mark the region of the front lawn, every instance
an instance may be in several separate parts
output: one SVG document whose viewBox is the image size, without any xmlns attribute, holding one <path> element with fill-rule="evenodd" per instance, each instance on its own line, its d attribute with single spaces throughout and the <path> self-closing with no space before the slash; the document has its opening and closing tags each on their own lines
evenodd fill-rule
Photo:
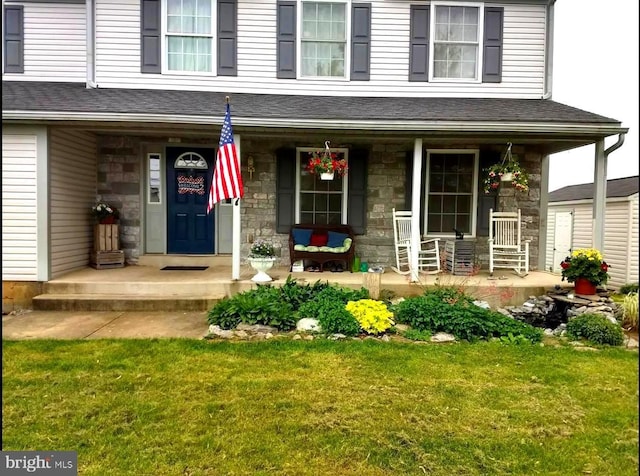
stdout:
<svg viewBox="0 0 640 476">
<path fill-rule="evenodd" d="M 177 340 L 3 341 L 3 450 L 77 450 L 80 475 L 485 475 L 489 474 L 548 475 L 636 475 L 638 471 L 638 353 L 614 347 L 580 352 L 567 346 L 505 345 L 495 342 L 443 345 L 371 341 L 316 341 L 219 342 Z"/>
</svg>

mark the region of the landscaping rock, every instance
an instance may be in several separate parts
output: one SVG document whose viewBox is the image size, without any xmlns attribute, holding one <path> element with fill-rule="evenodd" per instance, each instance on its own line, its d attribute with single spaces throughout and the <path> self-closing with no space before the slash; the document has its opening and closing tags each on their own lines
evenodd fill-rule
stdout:
<svg viewBox="0 0 640 476">
<path fill-rule="evenodd" d="M 232 330 L 225 330 L 221 329 L 218 325 L 210 325 L 209 328 L 209 334 L 218 337 L 226 339 L 229 339 L 234 337 L 234 331 Z"/>
<path fill-rule="evenodd" d="M 456 338 L 451 334 L 446 333 L 442 332 L 440 332 L 433 335 L 430 340 L 432 342 L 444 343 L 449 342 L 455 342 Z"/>
<path fill-rule="evenodd" d="M 302 318 L 297 322 L 296 326 L 296 330 L 303 332 L 321 332 L 321 328 L 317 319 L 311 318 Z"/>
</svg>

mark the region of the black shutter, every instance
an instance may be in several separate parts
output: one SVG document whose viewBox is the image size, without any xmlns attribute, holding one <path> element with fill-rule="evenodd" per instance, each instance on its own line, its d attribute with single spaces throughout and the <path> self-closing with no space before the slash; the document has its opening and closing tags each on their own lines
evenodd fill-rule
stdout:
<svg viewBox="0 0 640 476">
<path fill-rule="evenodd" d="M 484 169 L 501 160 L 501 156 L 500 152 L 490 151 L 480 151 L 479 163 L 478 198 L 476 236 L 489 236 L 489 211 L 492 207 L 496 211 L 498 207 L 498 193 L 485 194 L 484 190 L 484 183 L 485 176 Z"/>
<path fill-rule="evenodd" d="M 4 73 L 24 73 L 24 14 L 22 5 L 13 5 L 4 7 Z"/>
<path fill-rule="evenodd" d="M 484 30 L 483 67 L 482 82 L 498 83 L 501 82 L 503 35 L 504 8 L 500 7 L 485 7 Z"/>
<path fill-rule="evenodd" d="M 409 81 L 428 81 L 429 63 L 429 37 L 430 5 L 410 5 L 410 47 L 409 70 Z"/>
<path fill-rule="evenodd" d="M 363 80 L 368 81 L 370 78 L 370 60 L 371 38 L 371 3 L 354 3 L 352 6 L 352 28 L 351 49 L 352 53 L 351 64 L 351 80 Z"/>
<path fill-rule="evenodd" d="M 217 21 L 218 47 L 217 74 L 220 76 L 237 76 L 237 0 L 218 0 L 218 16 Z"/>
<path fill-rule="evenodd" d="M 367 165 L 369 152 L 365 149 L 354 149 L 349 151 L 348 191 L 348 202 L 347 206 L 348 224 L 352 227 L 354 234 L 360 235 L 364 234 L 366 230 L 367 214 L 367 178 L 368 174 Z"/>
<path fill-rule="evenodd" d="M 161 9 L 160 0 L 141 0 L 141 73 L 161 73 Z"/>
<path fill-rule="evenodd" d="M 277 6 L 277 78 L 292 79 L 296 78 L 296 1 L 278 1 Z"/>
<path fill-rule="evenodd" d="M 276 152 L 276 233 L 289 233 L 291 227 L 295 224 L 294 207 L 295 203 L 296 167 L 296 150 L 289 148 L 280 148 Z"/>
</svg>

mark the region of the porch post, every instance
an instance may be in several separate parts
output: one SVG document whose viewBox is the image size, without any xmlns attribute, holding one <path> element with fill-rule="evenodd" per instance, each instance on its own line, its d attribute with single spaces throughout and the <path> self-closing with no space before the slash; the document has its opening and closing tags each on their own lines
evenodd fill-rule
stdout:
<svg viewBox="0 0 640 476">
<path fill-rule="evenodd" d="M 547 230 L 548 224 L 548 197 L 549 181 L 550 159 L 549 154 L 544 154 L 541 159 L 540 199 L 539 208 L 539 235 L 538 258 L 537 270 L 544 270 L 546 263 Z"/>
<path fill-rule="evenodd" d="M 420 191 L 422 171 L 421 169 L 422 163 L 422 156 L 423 142 L 421 138 L 416 138 L 414 142 L 413 169 L 411 206 L 412 214 L 411 231 L 412 229 L 411 244 L 411 254 L 409 258 L 411 265 L 411 281 L 416 283 L 419 279 L 418 274 L 418 254 L 420 247 L 421 236 L 420 235 L 420 215 L 421 211 L 420 196 Z"/>
<path fill-rule="evenodd" d="M 241 233 L 240 206 L 241 200 L 232 200 L 233 204 L 232 209 L 232 280 L 240 280 L 240 255 Z M 240 170 L 242 167 L 241 138 L 238 134 L 234 136 L 234 141 L 239 159 L 240 163 Z"/>
<path fill-rule="evenodd" d="M 593 220 L 593 247 L 604 253 L 604 221 L 606 197 L 606 185 L 607 159 L 604 149 L 604 138 L 595 142 L 595 157 L 594 180 L 593 210 L 592 214 Z"/>
</svg>

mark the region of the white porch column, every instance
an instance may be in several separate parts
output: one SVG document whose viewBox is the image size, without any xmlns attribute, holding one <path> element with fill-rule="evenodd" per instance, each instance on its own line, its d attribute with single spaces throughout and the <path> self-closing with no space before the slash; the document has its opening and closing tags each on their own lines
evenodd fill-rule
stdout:
<svg viewBox="0 0 640 476">
<path fill-rule="evenodd" d="M 545 270 L 546 258 L 547 234 L 548 220 L 548 196 L 550 163 L 550 159 L 549 155 L 543 155 L 541 159 L 541 169 L 540 192 L 539 234 L 538 261 L 537 270 Z"/>
<path fill-rule="evenodd" d="M 423 142 L 421 138 L 417 138 L 414 142 L 413 169 L 411 206 L 412 214 L 412 220 L 411 227 L 412 231 L 411 242 L 411 254 L 409 258 L 411 265 L 411 281 L 416 282 L 419 280 L 418 273 L 418 252 L 420 248 L 420 243 L 421 239 L 420 232 L 420 212 L 421 214 L 420 194 L 422 170 L 421 171 L 422 161 L 422 156 Z"/>
<path fill-rule="evenodd" d="M 240 257 L 241 231 L 240 208 L 240 204 L 241 200 L 233 199 L 232 200 L 233 205 L 232 210 L 232 280 L 239 280 L 240 276 Z M 241 141 L 241 136 L 235 135 L 234 137 L 234 141 L 239 159 L 240 163 L 240 169 L 242 166 Z"/>
<path fill-rule="evenodd" d="M 604 150 L 604 138 L 595 143 L 595 156 L 594 179 L 593 211 L 592 215 L 593 219 L 593 247 L 597 249 L 601 252 L 604 252 L 604 227 L 605 215 L 606 193 L 607 157 Z"/>
</svg>

